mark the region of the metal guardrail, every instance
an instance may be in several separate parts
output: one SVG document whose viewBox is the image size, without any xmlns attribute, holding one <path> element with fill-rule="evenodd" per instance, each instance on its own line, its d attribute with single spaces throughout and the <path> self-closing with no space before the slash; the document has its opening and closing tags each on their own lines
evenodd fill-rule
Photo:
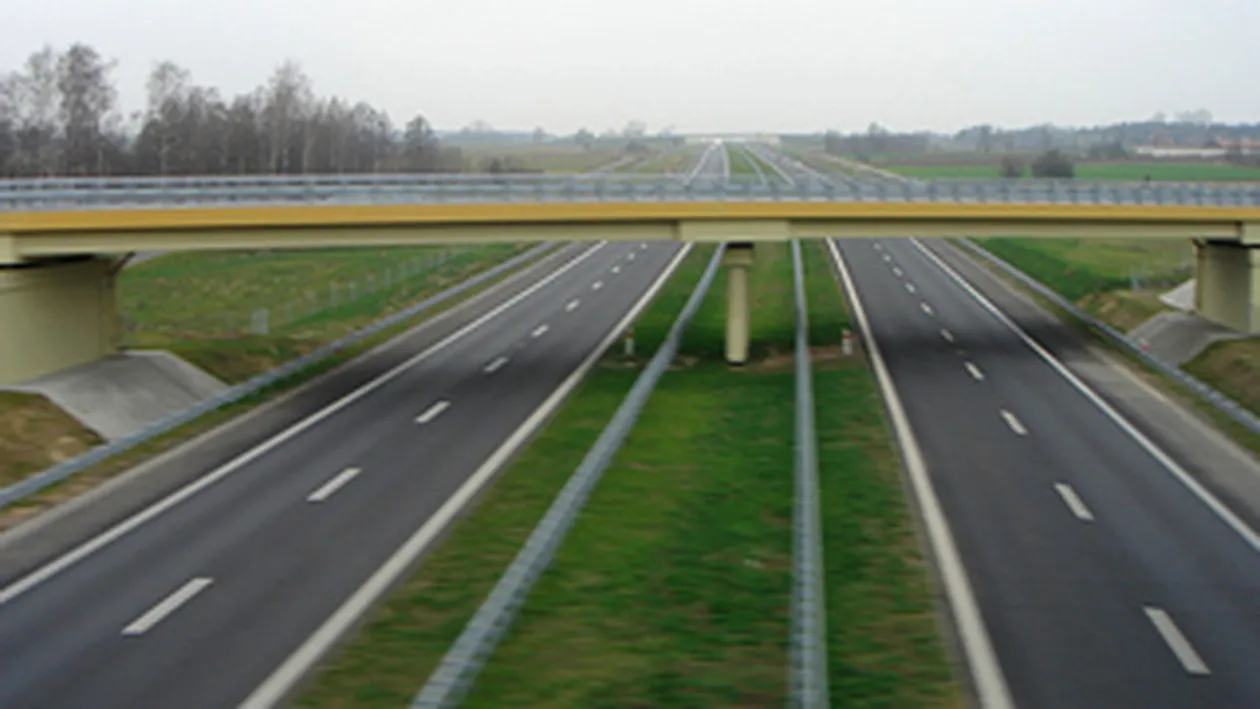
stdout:
<svg viewBox="0 0 1260 709">
<path fill-rule="evenodd" d="M 830 706 L 826 636 L 825 601 L 816 436 L 807 306 L 800 241 L 792 240 L 792 251 L 796 305 L 796 370 L 794 538 L 794 561 L 790 655 L 789 707 L 802 709 L 825 709 Z"/>
<path fill-rule="evenodd" d="M 997 266 L 1006 273 L 1092 328 L 1099 331 L 1152 368 L 1177 382 L 1191 392 L 1253 433 L 1260 434 L 1260 418 L 1219 391 L 1175 366 L 1171 365 L 1143 350 L 1138 344 L 1121 332 L 1094 317 L 1057 293 L 972 241 L 963 239 L 958 241 L 978 256 Z"/>
<path fill-rule="evenodd" d="M 115 178 L 0 181 L 0 212 L 94 209 L 312 205 L 334 204 L 503 203 L 639 201 L 836 201 L 843 202 L 1186 206 L 1260 206 L 1260 183 L 1116 182 L 1065 180 L 951 180 L 894 182 L 886 180 L 842 178 L 796 168 L 791 185 L 758 183 L 756 176 L 726 177 L 707 174 L 692 177 L 601 174 L 556 176 L 552 175 L 388 175 L 190 178 Z"/>
<path fill-rule="evenodd" d="M 81 455 L 63 462 L 0 490 L 0 509 L 63 481 L 88 468 L 222 407 L 239 401 L 388 328 L 423 312 L 508 271 L 554 247 L 556 243 L 544 243 L 440 293 L 377 321 L 349 335 L 278 367 L 153 423 L 131 435 L 97 447 Z"/>
<path fill-rule="evenodd" d="M 538 579 L 551 561 L 603 473 L 626 438 L 655 387 L 676 354 L 684 334 L 713 281 L 725 249 L 724 243 L 716 251 L 701 279 L 668 334 L 615 413 L 489 595 L 476 612 L 412 702 L 411 709 L 432 709 L 457 706 L 466 694 L 510 625 Z"/>
</svg>

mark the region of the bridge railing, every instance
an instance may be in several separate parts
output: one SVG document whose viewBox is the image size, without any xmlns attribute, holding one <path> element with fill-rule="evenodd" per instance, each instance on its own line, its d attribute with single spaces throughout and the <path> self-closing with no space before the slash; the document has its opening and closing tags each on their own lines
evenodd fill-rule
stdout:
<svg viewBox="0 0 1260 709">
<path fill-rule="evenodd" d="M 1112 182 L 1066 180 L 950 180 L 894 182 L 885 180 L 840 179 L 797 173 L 791 186 L 775 180 L 764 184 L 751 175 L 733 179 L 702 175 L 689 180 L 682 176 L 615 174 L 553 175 L 334 175 L 148 178 L 62 178 L 0 181 L 0 211 L 250 206 L 257 205 L 588 202 L 629 201 L 808 201 L 936 203 L 1137 205 L 1260 207 L 1260 183 Z"/>
</svg>

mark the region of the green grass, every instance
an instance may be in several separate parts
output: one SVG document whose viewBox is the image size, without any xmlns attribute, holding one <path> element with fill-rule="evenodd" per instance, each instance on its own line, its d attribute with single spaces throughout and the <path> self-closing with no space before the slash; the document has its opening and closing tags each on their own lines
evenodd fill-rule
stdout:
<svg viewBox="0 0 1260 709">
<path fill-rule="evenodd" d="M 814 381 L 826 588 L 830 682 L 832 705 L 859 707 L 964 707 L 961 688 L 954 678 L 941 636 L 934 592 L 901 483 L 900 463 L 883 416 L 882 401 L 873 376 L 859 355 L 838 359 L 830 346 L 838 342 L 844 329 L 853 328 L 821 243 L 811 243 L 805 253 L 812 347 L 816 348 Z M 832 356 L 819 357 L 819 347 Z"/>
<path fill-rule="evenodd" d="M 1077 301 L 1090 295 L 1129 287 L 1131 274 L 1146 278 L 1158 277 L 1160 283 L 1175 281 L 1182 276 L 1189 277 L 1189 269 L 1193 267 L 1191 244 L 1181 239 L 1007 238 L 975 239 L 983 247 L 1069 299 Z"/>
<path fill-rule="evenodd" d="M 599 147 L 587 150 L 578 145 L 524 144 L 503 143 L 460 147 L 463 153 L 470 163 L 472 171 L 476 172 L 484 170 L 488 162 L 495 158 L 505 159 L 526 169 L 561 174 L 586 172 L 602 166 L 622 156 L 621 148 Z"/>
<path fill-rule="evenodd" d="M 441 249 L 432 247 L 391 249 L 341 249 L 247 253 L 176 253 L 138 265 L 121 273 L 119 287 L 121 310 L 136 329 L 129 337 L 129 346 L 168 349 L 228 382 L 238 382 L 319 347 L 527 249 L 527 245 L 495 244 L 446 251 L 450 259 L 407 278 L 397 278 L 399 264 L 433 264 Z M 300 316 L 301 308 L 288 310 L 285 306 L 317 293 L 325 306 L 329 305 L 329 284 L 338 282 L 341 299 L 346 299 L 349 282 L 357 282 L 360 298 Z M 246 335 L 249 312 L 269 305 L 276 323 L 268 335 Z M 392 285 L 385 285 L 384 272 L 391 267 L 395 269 Z M 375 290 L 368 292 L 368 276 L 376 277 Z M 288 322 L 282 316 L 289 311 L 300 317 Z M 238 328 L 228 329 L 229 313 Z"/>
<path fill-rule="evenodd" d="M 746 176 L 756 176 L 755 170 L 744 151 L 727 147 L 726 150 L 728 157 L 730 174 L 733 176 L 741 175 Z"/>
<path fill-rule="evenodd" d="M 688 707 L 781 705 L 785 700 L 791 569 L 792 453 L 794 382 L 790 364 L 776 356 L 791 347 L 793 310 L 790 257 L 784 244 L 760 246 L 749 278 L 754 300 L 751 329 L 754 345 L 746 372 L 734 371 L 720 362 L 725 318 L 723 279 L 717 278 L 680 350 L 684 368 L 666 374 L 553 564 L 537 586 L 513 630 L 478 681 L 466 707 Z"/>
<path fill-rule="evenodd" d="M 511 463 L 473 511 L 456 524 L 445 541 L 432 552 L 417 572 L 397 588 L 370 617 L 362 631 L 336 656 L 330 659 L 296 703 L 304 707 L 405 707 L 475 611 L 591 446 L 637 377 L 638 367 L 628 367 L 615 355 L 610 355 L 559 411 L 554 421 Z M 666 334 L 707 263 L 713 247 L 697 247 L 635 324 L 640 357 L 648 358 Z"/>
<path fill-rule="evenodd" d="M 1249 181 L 1260 180 L 1260 168 L 1205 162 L 1124 161 L 1106 162 L 1077 161 L 1075 173 L 1077 180 L 1142 181 L 1148 176 L 1155 181 Z M 922 162 L 916 162 L 911 158 L 901 156 L 884 161 L 876 161 L 871 164 L 898 174 L 925 179 L 996 179 L 1001 177 L 1000 154 L 990 154 L 994 159 L 981 161 L 973 158 L 954 157 L 955 162 L 946 162 L 942 156 L 924 156 Z M 1026 166 L 1035 156 L 1022 156 Z"/>
<path fill-rule="evenodd" d="M 1260 180 L 1260 168 L 1205 162 L 1181 163 L 1157 161 L 1146 162 L 1136 161 L 1117 162 L 1079 163 L 1076 172 L 1078 178 L 1100 180 L 1142 180 L 1149 175 L 1152 180 L 1165 181 L 1191 181 Z"/>
<path fill-rule="evenodd" d="M 401 322 L 286 379 L 271 385 L 233 404 L 226 406 L 101 462 L 56 485 L 0 510 L 0 530 L 7 529 L 52 506 L 94 487 L 104 481 L 234 418 L 362 354 L 430 318 L 478 295 L 527 267 L 527 263 L 476 286 L 433 309 Z M 65 457 L 98 441 L 94 436 L 66 416 L 58 416 L 24 399 L 5 399 L 0 402 L 0 419 L 0 434 L 22 438 L 25 443 L 9 446 L 11 455 L 1 462 L 0 477 L 24 476 L 43 467 L 37 463 L 45 458 L 54 463 L 58 456 Z M 204 344 L 173 343 L 172 349 L 230 380 L 239 380 L 254 372 L 271 368 L 280 361 L 318 346 L 321 341 L 280 342 L 267 338 L 247 338 L 243 340 Z M 28 449 L 41 441 L 51 446 L 40 457 Z M 417 297 L 435 294 L 445 282 L 435 283 Z M 487 260 L 474 270 L 488 269 L 493 263 Z"/>
</svg>

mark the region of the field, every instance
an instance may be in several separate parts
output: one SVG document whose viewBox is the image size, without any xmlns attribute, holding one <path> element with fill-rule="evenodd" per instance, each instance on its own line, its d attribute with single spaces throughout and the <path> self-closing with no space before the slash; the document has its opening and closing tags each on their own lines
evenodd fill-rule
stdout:
<svg viewBox="0 0 1260 709">
<path fill-rule="evenodd" d="M 174 253 L 124 269 L 119 280 L 119 307 L 130 330 L 130 343 L 137 347 L 169 349 L 228 382 L 238 382 L 353 331 L 428 294 L 432 294 L 524 249 L 519 245 L 497 244 L 456 249 L 432 247 L 343 249 L 208 253 Z M 251 314 L 265 307 L 270 312 L 267 334 L 249 334 Z"/>
<path fill-rule="evenodd" d="M 1076 165 L 1076 178 L 1086 180 L 1142 181 L 1147 178 L 1158 181 L 1249 181 L 1260 180 L 1260 168 L 1249 167 L 1206 161 L 1179 162 L 1146 160 L 1102 161 L 1077 160 Z M 1002 153 L 936 153 L 870 156 L 870 165 L 908 176 L 929 179 L 995 179 L 1001 177 L 1000 168 Z M 1026 167 L 1036 155 L 1024 154 L 1019 156 Z"/>
<path fill-rule="evenodd" d="M 624 156 L 620 147 L 599 147 L 589 150 L 575 144 L 498 143 L 461 146 L 461 151 L 470 164 L 469 169 L 474 172 L 485 171 L 490 161 L 495 158 L 508 161 L 512 164 L 528 170 L 536 170 L 548 173 L 575 173 L 586 172 L 606 165 Z"/>
<path fill-rule="evenodd" d="M 648 174 L 685 173 L 692 169 L 705 150 L 704 146 L 692 145 L 676 151 L 665 152 L 659 155 L 648 158 L 630 168 L 628 172 Z"/>
<path fill-rule="evenodd" d="M 721 364 L 724 315 L 723 278 L 719 276 L 689 331 L 679 358 L 663 380 L 561 549 L 468 698 L 468 707 L 686 707 L 783 705 L 786 689 L 791 557 L 793 388 L 791 264 L 786 246 L 760 247 L 751 279 L 755 299 L 752 358 L 741 370 Z M 834 346 L 848 320 L 820 247 L 808 252 L 818 374 L 820 451 L 833 700 L 844 706 L 959 706 L 960 699 L 937 630 L 931 591 L 902 496 L 898 463 L 883 423 L 874 381 L 860 358 L 840 359 Z M 414 577 L 393 594 L 341 657 L 332 661 L 298 705 L 310 707 L 401 706 L 416 692 L 603 426 L 638 374 L 612 358 L 595 374 Z M 708 248 L 696 250 L 638 326 L 645 359 L 661 339 L 707 260 Z"/>
</svg>

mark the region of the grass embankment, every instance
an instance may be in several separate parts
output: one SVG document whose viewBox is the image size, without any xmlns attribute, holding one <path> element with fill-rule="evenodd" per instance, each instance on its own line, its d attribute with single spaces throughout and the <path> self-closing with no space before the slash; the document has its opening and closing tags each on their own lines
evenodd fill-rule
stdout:
<svg viewBox="0 0 1260 709">
<path fill-rule="evenodd" d="M 229 383 L 242 381 L 348 334 L 462 280 L 529 247 L 515 244 L 497 244 L 456 249 L 437 247 L 341 249 L 290 251 L 171 254 L 124 270 L 119 279 L 120 310 L 136 328 L 131 340 L 136 347 L 167 349 Z M 268 335 L 246 335 L 250 313 L 263 307 L 270 308 L 273 325 Z M 402 278 L 404 265 L 426 269 Z M 308 303 L 319 303 L 321 309 L 301 317 Z M 330 289 L 336 283 L 339 305 L 332 305 Z M 438 266 L 435 259 L 444 253 L 450 259 Z M 390 285 L 386 285 L 385 273 L 393 268 Z M 358 297 L 350 301 L 352 283 Z M 369 293 L 369 277 L 374 284 Z"/>
<path fill-rule="evenodd" d="M 40 395 L 11 392 L 0 392 L 0 487 L 11 485 L 34 473 L 82 453 L 101 442 L 100 438 L 80 425 L 69 415 Z"/>
<path fill-rule="evenodd" d="M 1191 276 L 1193 251 L 1189 243 L 1179 239 L 1044 239 L 991 238 L 975 240 L 984 248 L 1111 325 L 1125 331 L 1131 330 L 1156 314 L 1168 309 L 1158 298 L 1173 283 Z M 1132 278 L 1135 274 L 1140 282 L 1153 277 L 1156 287 L 1131 290 Z"/>
<path fill-rule="evenodd" d="M 517 269 L 486 282 L 431 310 L 385 330 L 376 335 L 274 385 L 82 471 L 70 479 L 0 510 L 0 530 L 7 529 L 43 510 L 83 492 L 155 456 L 213 428 L 360 355 L 432 317 L 471 298 L 511 276 Z M 0 394 L 0 439 L 9 443 L 0 445 L 0 481 L 7 485 L 98 443 L 98 438 L 40 396 Z M 369 306 L 361 301 L 347 306 L 345 311 L 332 311 L 320 315 L 328 322 L 322 340 L 306 340 L 286 351 L 266 341 L 249 338 L 219 344 L 220 365 L 209 368 L 219 374 L 245 373 L 260 370 L 300 352 L 309 351 L 366 317 L 367 321 L 378 319 L 401 307 L 437 293 L 451 284 L 448 276 L 435 277 L 428 285 L 413 293 L 409 302 L 397 301 L 387 291 L 379 295 L 386 300 L 375 304 L 390 310 L 364 310 Z M 171 349 L 184 354 L 195 348 L 208 358 L 217 344 L 209 341 L 194 346 L 173 341 Z M 487 269 L 511 256 L 505 251 L 469 267 L 465 274 Z M 169 297 L 175 300 L 184 287 L 182 282 L 172 285 Z M 407 284 L 398 286 L 406 292 Z"/>
<path fill-rule="evenodd" d="M 468 707 L 777 706 L 785 701 L 790 600 L 794 389 L 791 261 L 785 245 L 760 247 L 753 273 L 752 356 L 748 366 L 735 370 L 723 364 L 724 284 L 720 275 L 689 331 L 675 366 L 669 370 L 566 541 L 465 703 Z M 847 320 L 819 245 L 812 245 L 808 265 L 818 372 L 821 476 L 828 580 L 828 616 L 835 702 L 863 706 L 955 706 L 958 697 L 936 631 L 929 585 L 902 498 L 897 465 L 870 373 L 858 358 L 840 360 L 836 343 Z M 412 579 L 396 591 L 342 656 L 332 662 L 298 703 L 306 707 L 401 706 L 418 690 L 588 449 L 639 372 L 613 360 L 600 368 Z M 642 364 L 660 342 L 708 259 L 695 252 L 638 326 Z"/>
</svg>

